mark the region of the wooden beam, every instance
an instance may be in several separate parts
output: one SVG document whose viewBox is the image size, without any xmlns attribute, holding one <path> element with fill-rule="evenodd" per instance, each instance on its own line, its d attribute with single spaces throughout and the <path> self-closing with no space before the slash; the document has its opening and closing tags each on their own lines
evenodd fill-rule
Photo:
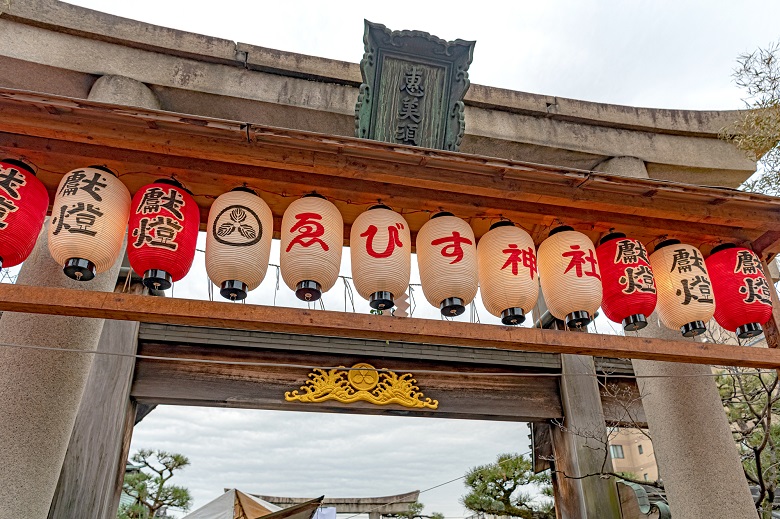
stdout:
<svg viewBox="0 0 780 519">
<path fill-rule="evenodd" d="M 4 284 L 0 284 L 0 311 L 8 311 L 89 317 L 145 322 L 268 331 L 326 336 L 419 342 L 460 346 L 497 348 L 511 350 L 577 354 L 703 364 L 728 365 L 763 368 L 780 368 L 780 350 L 747 348 L 727 345 L 593 334 L 487 325 L 412 318 L 402 318 L 323 311 L 157 297 Z"/>
<path fill-rule="evenodd" d="M 157 357 L 167 357 L 172 360 L 138 359 L 131 395 L 137 402 L 146 403 L 298 411 L 420 416 L 442 418 L 518 421 L 539 420 L 562 417 L 557 378 L 501 366 L 477 366 L 470 364 L 353 355 L 275 351 L 237 347 L 187 345 L 176 343 L 141 343 L 139 354 Z M 311 369 L 294 367 L 289 365 L 332 367 L 342 365 L 348 367 L 364 361 L 376 367 L 389 369 L 399 374 L 412 373 L 423 396 L 439 400 L 439 409 L 411 409 L 397 405 L 382 406 L 361 402 L 346 405 L 332 401 L 313 404 L 284 401 L 285 392 L 297 390 L 306 382 Z M 214 364 L 175 361 L 180 357 L 192 358 L 224 362 L 259 362 L 276 365 L 253 366 L 234 364 Z M 516 377 L 479 374 L 496 373 L 525 373 L 530 376 Z"/>
<path fill-rule="evenodd" d="M 423 149 L 359 139 L 252 125 L 239 122 L 109 105 L 82 100 L 0 89 L 0 132 L 4 133 L 1 151 L 26 156 L 46 164 L 41 178 L 51 190 L 67 168 L 96 155 L 125 174 L 122 178 L 132 192 L 154 178 L 174 173 L 196 193 L 205 210 L 213 197 L 245 181 L 267 192 L 276 216 L 296 197 L 313 188 L 326 190 L 328 195 L 352 202 L 339 207 L 348 223 L 377 198 L 407 211 L 414 231 L 427 219 L 427 214 L 412 212 L 451 208 L 460 216 L 482 220 L 471 221 L 478 237 L 500 215 L 518 219 L 527 227 L 553 225 L 557 219 L 575 225 L 594 239 L 614 226 L 646 241 L 668 234 L 693 243 L 712 242 L 722 238 L 744 244 L 780 230 L 780 201 L 771 197 L 703 187 L 637 179 L 495 158 Z M 767 252 L 777 252 L 780 242 L 771 242 Z M 67 166 L 56 161 L 67 155 Z M 79 152 L 91 147 L 92 151 L 80 156 Z"/>
</svg>

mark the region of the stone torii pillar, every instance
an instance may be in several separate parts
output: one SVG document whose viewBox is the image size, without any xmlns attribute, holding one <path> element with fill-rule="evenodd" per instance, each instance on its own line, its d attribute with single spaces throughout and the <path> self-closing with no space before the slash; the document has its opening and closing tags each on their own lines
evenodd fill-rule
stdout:
<svg viewBox="0 0 780 519">
<path fill-rule="evenodd" d="M 56 350 L 62 349 L 95 350 L 105 321 L 99 319 L 4 312 L 0 320 L 0 342 L 12 344 L 54 348 L 50 351 L 0 346 L 0 440 L 0 518 L 45 518 L 48 513 L 92 361 L 92 355 Z M 110 292 L 114 290 L 123 253 L 109 271 L 100 274 L 91 281 L 79 283 L 65 276 L 61 266 L 54 262 L 48 251 L 47 230 L 45 225 L 32 253 L 24 264 L 17 279 L 18 284 Z M 99 79 L 93 87 L 89 99 L 153 108 L 160 108 L 153 93 L 144 85 L 129 79 L 112 76 Z"/>
<path fill-rule="evenodd" d="M 642 360 L 632 360 L 635 375 L 658 378 L 641 378 L 637 380 L 652 439 L 660 476 L 664 483 L 672 515 L 677 518 L 727 517 L 731 519 L 755 519 L 756 511 L 724 410 L 717 389 L 710 366 Z M 634 157 L 614 157 L 600 164 L 593 170 L 639 178 L 649 178 L 643 161 Z M 679 332 L 663 328 L 655 313 L 648 317 L 648 326 L 639 332 L 640 336 L 671 340 L 682 340 Z"/>
</svg>

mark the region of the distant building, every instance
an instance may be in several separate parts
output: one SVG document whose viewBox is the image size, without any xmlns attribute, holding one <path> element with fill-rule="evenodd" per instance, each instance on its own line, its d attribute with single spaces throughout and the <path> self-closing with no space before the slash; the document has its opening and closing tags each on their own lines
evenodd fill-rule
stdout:
<svg viewBox="0 0 780 519">
<path fill-rule="evenodd" d="M 637 429 L 618 429 L 616 433 L 611 436 L 609 448 L 614 471 L 633 474 L 639 480 L 653 482 L 658 479 L 658 470 L 651 440 L 645 433 Z"/>
</svg>

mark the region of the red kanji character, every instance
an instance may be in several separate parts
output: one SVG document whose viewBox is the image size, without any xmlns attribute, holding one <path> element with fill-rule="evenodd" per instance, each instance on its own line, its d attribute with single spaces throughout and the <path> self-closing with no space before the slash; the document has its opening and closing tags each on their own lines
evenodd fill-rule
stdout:
<svg viewBox="0 0 780 519">
<path fill-rule="evenodd" d="M 325 232 L 324 226 L 318 221 L 322 219 L 322 215 L 315 213 L 307 212 L 295 215 L 297 222 L 290 230 L 291 233 L 298 232 L 300 233 L 293 238 L 286 248 L 286 252 L 289 252 L 296 243 L 300 244 L 302 247 L 307 248 L 316 243 L 320 244 L 324 251 L 329 251 L 328 245 L 320 238 Z"/>
<path fill-rule="evenodd" d="M 387 245 L 385 251 L 381 252 L 376 252 L 373 247 L 373 240 L 378 231 L 377 227 L 371 224 L 364 233 L 360 234 L 361 237 L 366 237 L 366 250 L 369 255 L 375 258 L 385 258 L 392 255 L 396 246 L 403 247 L 402 243 L 400 240 L 398 230 L 404 228 L 403 224 L 397 223 L 396 224 L 387 228 L 389 236 Z"/>
<path fill-rule="evenodd" d="M 467 238 L 461 236 L 459 232 L 453 231 L 452 236 L 440 238 L 432 241 L 431 244 L 435 246 L 447 243 L 452 243 L 446 246 L 441 249 L 441 255 L 445 257 L 449 257 L 456 258 L 449 264 L 454 264 L 460 262 L 463 258 L 464 253 L 461 244 L 464 243 L 470 245 L 474 244 Z"/>
<path fill-rule="evenodd" d="M 590 264 L 590 271 L 585 271 L 584 275 L 594 277 L 600 280 L 600 276 L 596 271 L 596 265 L 597 261 L 594 254 L 593 250 L 589 248 L 587 258 L 585 252 L 581 251 L 579 245 L 570 245 L 571 251 L 562 254 L 563 257 L 571 257 L 570 263 L 565 270 L 564 274 L 568 273 L 573 268 L 575 268 L 576 275 L 581 278 L 583 275 L 583 269 L 582 267 L 586 262 Z"/>
<path fill-rule="evenodd" d="M 501 251 L 510 256 L 501 268 L 501 271 L 511 265 L 513 275 L 518 275 L 518 264 L 522 262 L 522 266 L 529 269 L 532 281 L 536 272 L 538 273 L 536 257 L 532 248 L 530 246 L 526 249 L 519 249 L 516 244 L 508 244 L 508 248 Z"/>
</svg>

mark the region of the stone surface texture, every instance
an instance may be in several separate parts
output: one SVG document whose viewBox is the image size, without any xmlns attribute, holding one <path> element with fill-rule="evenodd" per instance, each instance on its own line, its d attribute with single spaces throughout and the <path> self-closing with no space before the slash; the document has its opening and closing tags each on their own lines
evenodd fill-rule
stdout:
<svg viewBox="0 0 780 519">
<path fill-rule="evenodd" d="M 6 347 L 0 348 L 0 422 L 0 497 L 0 518 L 45 518 L 48 513 L 92 361 L 92 355 L 69 352 L 56 352 L 57 348 L 95 350 L 105 321 L 97 319 L 4 312 L 0 320 L 0 342 L 54 348 L 54 351 Z M 90 282 L 77 282 L 64 275 L 61 265 L 54 262 L 48 251 L 47 230 L 45 226 L 32 253 L 23 266 L 17 280 L 18 284 L 62 287 L 80 290 L 114 291 L 121 261 L 117 261 L 109 271 L 99 274 Z"/>
<path fill-rule="evenodd" d="M 111 75 L 107 75 L 99 78 L 93 85 L 88 96 L 88 100 L 107 103 L 141 107 L 151 109 L 161 109 L 160 102 L 154 93 L 142 83 L 135 80 L 123 76 Z"/>
</svg>

